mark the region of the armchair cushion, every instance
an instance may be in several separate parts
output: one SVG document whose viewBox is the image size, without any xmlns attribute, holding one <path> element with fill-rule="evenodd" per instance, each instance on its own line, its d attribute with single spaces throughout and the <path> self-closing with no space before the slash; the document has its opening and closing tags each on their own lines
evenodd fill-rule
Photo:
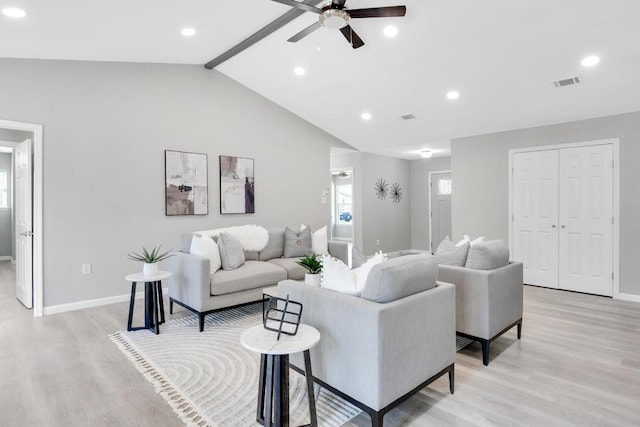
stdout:
<svg viewBox="0 0 640 427">
<path fill-rule="evenodd" d="M 509 251 L 505 243 L 501 240 L 494 240 L 490 241 L 482 241 L 477 243 L 470 247 L 465 267 L 486 270 L 490 270 L 504 266 L 509 263 Z"/>
<path fill-rule="evenodd" d="M 368 276 L 361 297 L 364 299 L 380 303 L 388 303 L 435 287 L 438 270 L 438 264 L 434 256 L 426 254 L 417 254 L 394 258 L 374 266 Z"/>
<path fill-rule="evenodd" d="M 466 263 L 470 245 L 470 241 L 461 241 L 459 246 L 453 243 L 447 236 L 439 245 L 435 253 L 439 264 L 459 266 L 463 267 Z"/>
</svg>

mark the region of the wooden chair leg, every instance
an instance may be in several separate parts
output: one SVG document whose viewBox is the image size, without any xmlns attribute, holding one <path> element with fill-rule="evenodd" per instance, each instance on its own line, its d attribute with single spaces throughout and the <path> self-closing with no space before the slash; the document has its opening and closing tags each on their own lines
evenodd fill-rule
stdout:
<svg viewBox="0 0 640 427">
<path fill-rule="evenodd" d="M 484 366 L 488 366 L 489 362 L 489 348 L 490 342 L 487 340 L 482 340 L 481 343 L 482 347 L 482 351 L 483 361 Z"/>
<path fill-rule="evenodd" d="M 450 393 L 453 394 L 454 394 L 454 381 L 455 377 L 454 370 L 455 366 L 453 365 L 451 365 L 451 367 L 448 373 L 450 386 Z"/>
<path fill-rule="evenodd" d="M 521 339 L 522 329 L 522 320 L 518 323 L 517 328 L 517 338 L 520 339 Z"/>
</svg>

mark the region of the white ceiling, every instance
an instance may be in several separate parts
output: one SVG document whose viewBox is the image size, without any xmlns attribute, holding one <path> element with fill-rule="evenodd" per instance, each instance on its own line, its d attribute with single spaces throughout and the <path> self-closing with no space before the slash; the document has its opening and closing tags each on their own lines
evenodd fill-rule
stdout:
<svg viewBox="0 0 640 427">
<path fill-rule="evenodd" d="M 402 18 L 377 18 L 352 20 L 352 27 L 367 44 L 354 51 L 338 31 L 322 28 L 294 45 L 285 40 L 314 21 L 318 15 L 307 13 L 216 68 L 222 72 L 356 148 L 367 152 L 412 159 L 423 149 L 431 149 L 437 156 L 448 155 L 450 138 L 584 119 L 640 110 L 640 0 L 347 0 L 346 6 L 353 8 L 406 4 L 408 13 Z M 290 9 L 285 5 L 266 0 L 118 0 L 102 1 L 0 0 L 0 7 L 22 7 L 29 15 L 19 21 L 0 16 L 0 57 L 37 58 L 196 64 L 205 64 Z M 556 89 L 551 82 L 579 75 L 582 84 Z M 581 59 L 591 53 L 601 57 L 601 63 L 591 69 L 580 66 Z M 389 23 L 399 27 L 399 36 L 389 40 L 381 32 Z M 199 33 L 189 40 L 180 35 L 180 29 L 192 25 Z M 462 94 L 457 101 L 446 100 L 445 93 L 454 88 Z M 293 74 L 293 66 L 303 66 L 308 72 L 303 78 Z M 402 122 L 398 116 L 413 113 L 417 119 Z M 365 110 L 374 117 L 364 122 L 359 116 Z"/>
</svg>

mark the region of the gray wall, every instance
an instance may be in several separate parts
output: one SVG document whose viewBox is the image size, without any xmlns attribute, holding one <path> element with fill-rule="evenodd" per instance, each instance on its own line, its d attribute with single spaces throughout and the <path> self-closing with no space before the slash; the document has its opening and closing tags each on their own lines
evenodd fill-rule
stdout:
<svg viewBox="0 0 640 427">
<path fill-rule="evenodd" d="M 332 156 L 331 168 L 336 169 L 350 167 L 354 169 L 355 227 L 355 245 L 369 255 L 379 250 L 387 252 L 410 248 L 411 244 L 411 230 L 408 225 L 411 221 L 411 186 L 410 161 L 364 153 L 355 153 L 341 156 Z M 390 197 L 384 200 L 379 200 L 376 196 L 374 188 L 376 181 L 382 177 L 391 186 L 395 181 L 401 186 L 403 195 L 400 203 L 393 203 Z"/>
<path fill-rule="evenodd" d="M 7 183 L 9 188 L 8 193 L 9 209 L 0 209 L 0 257 L 12 256 L 13 252 L 12 247 L 12 243 L 13 239 L 12 234 L 12 205 L 11 188 L 12 166 L 12 153 L 0 153 L 0 169 L 7 171 Z"/>
<path fill-rule="evenodd" d="M 162 244 L 165 249 L 178 248 L 181 234 L 196 230 L 251 223 L 267 226 L 308 224 L 314 229 L 329 223 L 330 204 L 321 204 L 322 190 L 330 187 L 329 168 L 329 145 L 345 146 L 340 141 L 220 73 L 197 66 L 95 62 L 22 60 L 1 59 L 0 67 L 0 119 L 44 124 L 44 303 L 48 306 L 125 294 L 131 289 L 123 276 L 141 269 L 141 264 L 126 260 L 126 254 L 141 247 Z M 207 153 L 209 169 L 209 214 L 204 216 L 164 216 L 164 149 Z M 218 154 L 248 157 L 255 159 L 256 214 L 219 215 Z M 82 263 L 92 263 L 92 275 L 81 275 Z"/>
<path fill-rule="evenodd" d="M 454 185 L 454 194 L 452 198 L 452 226 L 455 237 L 466 233 L 472 236 L 483 235 L 491 239 L 508 239 L 508 149 L 616 138 L 620 140 L 620 292 L 630 294 L 640 295 L 640 283 L 637 279 L 637 261 L 640 256 L 640 199 L 638 192 L 640 185 L 640 175 L 636 165 L 640 157 L 640 112 L 600 118 L 457 139 L 452 140 L 452 173 Z"/>
<path fill-rule="evenodd" d="M 429 243 L 430 239 L 429 232 L 429 173 L 432 172 L 451 170 L 451 157 L 442 157 L 440 158 L 421 159 L 411 161 L 411 248 L 418 249 L 429 250 Z M 455 193 L 455 182 L 453 186 Z M 451 236 L 453 240 L 457 237 Z M 451 197 L 456 197 L 454 193 Z"/>
</svg>

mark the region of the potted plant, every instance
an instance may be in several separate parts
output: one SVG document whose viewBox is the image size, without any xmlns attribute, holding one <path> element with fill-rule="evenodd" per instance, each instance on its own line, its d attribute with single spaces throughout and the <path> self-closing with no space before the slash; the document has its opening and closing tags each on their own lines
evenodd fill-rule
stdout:
<svg viewBox="0 0 640 427">
<path fill-rule="evenodd" d="M 297 261 L 295 261 L 309 272 L 305 274 L 305 283 L 315 286 L 320 286 L 320 273 L 322 269 L 322 261 L 317 258 L 315 254 L 304 257 Z"/>
<path fill-rule="evenodd" d="M 174 254 L 170 254 L 171 250 L 161 253 L 160 252 L 161 245 L 157 247 L 155 247 L 149 252 L 144 246 L 142 249 L 142 254 L 137 253 L 133 251 L 127 255 L 129 259 L 136 261 L 143 261 L 143 273 L 146 275 L 152 275 L 158 273 L 158 265 L 157 263 L 170 257 Z"/>
</svg>

